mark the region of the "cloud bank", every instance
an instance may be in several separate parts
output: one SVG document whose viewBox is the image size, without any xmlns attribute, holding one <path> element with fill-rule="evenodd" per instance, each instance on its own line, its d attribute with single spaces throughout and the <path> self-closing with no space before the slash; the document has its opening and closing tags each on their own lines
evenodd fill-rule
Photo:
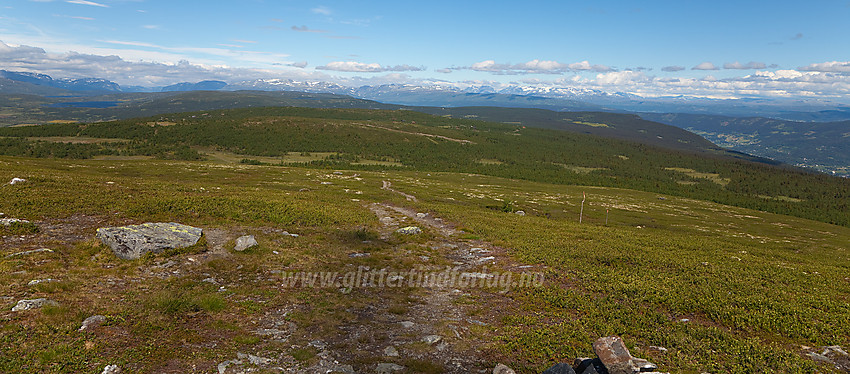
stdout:
<svg viewBox="0 0 850 374">
<path fill-rule="evenodd" d="M 424 67 L 418 67 L 407 65 L 385 66 L 375 63 L 365 63 L 350 61 L 335 61 L 322 66 L 315 67 L 316 69 L 333 71 L 346 72 L 374 73 L 387 72 L 420 71 L 426 70 Z"/>
<path fill-rule="evenodd" d="M 349 61 L 335 61 L 309 69 L 306 61 L 294 62 L 256 52 L 244 52 L 259 54 L 272 68 L 242 68 L 210 63 L 192 63 L 186 60 L 176 62 L 130 61 L 115 55 L 70 52 L 64 53 L 50 53 L 41 48 L 22 45 L 9 45 L 0 41 L 0 69 L 48 74 L 56 78 L 80 78 L 91 77 L 107 79 L 123 85 L 160 86 L 189 81 L 216 80 L 235 82 L 259 79 L 286 79 L 331 82 L 353 87 L 360 85 L 398 83 L 460 87 L 489 85 L 497 89 L 515 85 L 521 85 L 546 88 L 588 89 L 611 93 L 621 92 L 647 97 L 679 95 L 716 98 L 765 97 L 829 98 L 840 102 L 850 102 L 850 61 L 833 61 L 814 63 L 793 69 L 777 69 L 760 62 L 739 63 L 735 62 L 723 64 L 723 69 L 731 70 L 719 78 L 712 76 L 699 77 L 675 76 L 693 74 L 682 66 L 667 66 L 660 68 L 665 73 L 659 76 L 651 75 L 649 69 L 641 68 L 619 70 L 603 65 L 592 64 L 587 61 L 571 63 L 537 59 L 518 64 L 498 63 L 493 60 L 485 60 L 466 67 L 455 67 L 433 70 L 445 74 L 464 69 L 498 75 L 542 74 L 555 76 L 548 80 L 537 78 L 508 83 L 496 81 L 453 81 L 430 78 L 413 78 L 404 72 L 424 72 L 426 67 L 409 65 L 387 65 Z M 103 41 L 111 44 L 148 49 L 169 50 L 149 43 L 126 41 Z M 720 70 L 714 64 L 707 62 L 696 65 L 692 70 Z M 203 49 L 204 54 L 227 54 L 233 51 L 214 49 Z M 749 74 L 727 77 L 736 70 L 756 70 Z"/>
</svg>

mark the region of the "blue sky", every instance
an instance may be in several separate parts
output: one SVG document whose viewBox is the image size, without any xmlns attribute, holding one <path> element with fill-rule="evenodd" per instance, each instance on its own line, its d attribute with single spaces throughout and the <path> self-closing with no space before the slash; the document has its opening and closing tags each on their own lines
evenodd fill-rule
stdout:
<svg viewBox="0 0 850 374">
<path fill-rule="evenodd" d="M 332 81 L 349 85 L 390 83 L 519 85 L 591 89 L 648 95 L 825 97 L 845 100 L 850 93 L 850 0 L 801 2 L 710 1 L 526 1 L 522 2 L 446 1 L 411 2 L 387 1 L 207 1 L 201 2 L 146 0 L 6 0 L 0 10 L 0 69 L 44 72 L 57 77 L 98 76 L 126 85 L 158 85 L 215 78 L 230 82 L 260 78 Z"/>
</svg>

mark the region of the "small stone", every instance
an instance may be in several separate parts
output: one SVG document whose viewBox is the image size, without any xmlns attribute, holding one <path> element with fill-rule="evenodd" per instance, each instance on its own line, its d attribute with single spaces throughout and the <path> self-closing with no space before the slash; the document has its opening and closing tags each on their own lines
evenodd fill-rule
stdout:
<svg viewBox="0 0 850 374">
<path fill-rule="evenodd" d="M 404 368 L 403 366 L 393 363 L 379 363 L 376 367 L 376 373 L 381 374 L 388 374 L 393 373 L 397 371 L 403 370 Z"/>
<path fill-rule="evenodd" d="M 58 280 L 50 278 L 46 278 L 48 279 L 36 279 L 29 282 L 28 281 L 28 286 L 33 286 L 41 283 L 45 283 L 58 282 Z"/>
<path fill-rule="evenodd" d="M 818 362 L 827 363 L 825 364 L 833 365 L 834 363 L 831 359 L 823 355 L 813 352 L 811 352 L 807 354 L 810 357 L 815 361 Z"/>
<path fill-rule="evenodd" d="M 251 364 L 256 366 L 267 365 L 273 361 L 272 359 L 253 355 L 249 354 L 237 353 L 237 358 L 240 360 L 247 360 Z"/>
<path fill-rule="evenodd" d="M 633 364 L 631 355 L 620 337 L 616 336 L 598 338 L 593 345 L 594 351 L 599 359 L 608 370 L 609 374 L 631 374 L 638 369 Z"/>
<path fill-rule="evenodd" d="M 668 349 L 664 347 L 658 346 L 649 346 L 648 349 L 653 350 L 655 350 L 662 353 L 667 353 L 668 351 Z"/>
<path fill-rule="evenodd" d="M 324 342 L 320 340 L 316 340 L 312 341 L 307 345 L 312 346 L 320 350 L 324 350 L 327 346 L 328 345 Z"/>
<path fill-rule="evenodd" d="M 486 263 L 490 262 L 495 261 L 495 257 L 491 256 L 489 256 L 487 257 L 479 258 L 476 262 L 480 264 Z"/>
<path fill-rule="evenodd" d="M 0 225 L 6 226 L 10 226 L 13 223 L 21 223 L 25 224 L 30 222 L 27 220 L 20 219 L 14 218 L 0 218 Z"/>
<path fill-rule="evenodd" d="M 514 213 L 520 216 L 524 216 L 527 214 L 524 211 L 520 210 L 519 210 Z"/>
<path fill-rule="evenodd" d="M 408 235 L 414 235 L 421 234 L 422 230 L 418 227 L 412 226 L 406 226 L 408 227 L 401 228 L 395 231 L 401 234 Z"/>
<path fill-rule="evenodd" d="M 106 317 L 102 315 L 95 315 L 87 318 L 83 321 L 81 326 L 78 331 L 84 331 L 93 329 L 98 327 L 102 325 L 106 322 Z"/>
<path fill-rule="evenodd" d="M 9 258 L 21 256 L 25 256 L 44 252 L 45 253 L 53 253 L 54 251 L 50 249 L 46 248 L 41 248 L 39 249 L 31 250 L 22 252 L 14 253 L 6 256 L 6 258 Z"/>
<path fill-rule="evenodd" d="M 559 363 L 542 372 L 542 374 L 576 374 L 573 368 L 569 364 L 565 363 Z"/>
<path fill-rule="evenodd" d="M 349 257 L 354 258 L 369 257 L 370 255 L 370 253 L 351 253 L 350 252 Z"/>
<path fill-rule="evenodd" d="M 107 365 L 104 369 L 101 374 L 117 374 L 121 373 L 121 368 L 116 365 Z"/>
<path fill-rule="evenodd" d="M 13 185 L 26 182 L 28 180 L 21 178 L 14 177 L 9 183 L 11 185 Z"/>
<path fill-rule="evenodd" d="M 509 367 L 503 364 L 500 363 L 496 365 L 496 366 L 493 370 L 493 374 L 515 374 L 515 371 Z"/>
<path fill-rule="evenodd" d="M 37 298 L 39 299 L 20 300 L 11 310 L 15 312 L 40 308 L 46 306 L 56 306 L 60 305 L 56 302 L 45 298 Z"/>
<path fill-rule="evenodd" d="M 429 345 L 433 345 L 441 342 L 442 341 L 442 337 L 438 335 L 429 335 L 422 338 L 422 341 Z"/>
<path fill-rule="evenodd" d="M 654 371 L 657 369 L 657 365 L 656 365 L 652 363 L 647 360 L 640 358 L 633 358 L 632 360 L 632 364 L 637 367 L 640 372 L 649 372 Z"/>
<path fill-rule="evenodd" d="M 393 346 L 387 346 L 383 351 L 384 356 L 391 357 L 398 357 L 399 353 L 397 349 Z"/>
<path fill-rule="evenodd" d="M 246 235 L 240 237 L 236 239 L 236 243 L 234 249 L 235 251 L 240 252 L 253 247 L 258 246 L 258 243 L 253 235 Z"/>
<path fill-rule="evenodd" d="M 416 213 L 416 217 L 422 219 L 424 218 L 429 214 L 425 213 Z"/>
<path fill-rule="evenodd" d="M 414 322 L 410 321 L 402 321 L 400 323 L 403 328 L 411 328 L 415 326 Z"/>
</svg>

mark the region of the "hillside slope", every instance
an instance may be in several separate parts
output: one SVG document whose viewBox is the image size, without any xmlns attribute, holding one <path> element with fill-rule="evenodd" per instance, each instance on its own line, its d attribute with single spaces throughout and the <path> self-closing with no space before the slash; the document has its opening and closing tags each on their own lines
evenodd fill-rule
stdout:
<svg viewBox="0 0 850 374">
<path fill-rule="evenodd" d="M 850 180 L 743 160 L 721 153 L 713 154 L 679 151 L 585 134 L 507 124 L 433 116 L 408 110 L 318 109 L 289 107 L 245 109 L 185 113 L 93 124 L 61 124 L 0 129 L 0 150 L 0 154 L 51 157 L 142 156 L 178 159 L 200 159 L 223 152 L 222 157 L 254 163 L 287 164 L 294 162 L 308 162 L 315 167 L 340 167 L 366 169 L 392 169 L 409 168 L 414 170 L 466 172 L 552 183 L 618 187 L 669 194 L 792 215 L 849 226 Z"/>
<path fill-rule="evenodd" d="M 825 172 L 843 176 L 850 176 L 850 121 L 830 122 L 803 122 L 757 117 L 742 118 L 711 115 L 685 114 L 640 114 L 643 118 L 680 127 L 699 134 L 721 146 L 747 153 L 777 160 L 789 164 L 808 167 Z"/>
</svg>

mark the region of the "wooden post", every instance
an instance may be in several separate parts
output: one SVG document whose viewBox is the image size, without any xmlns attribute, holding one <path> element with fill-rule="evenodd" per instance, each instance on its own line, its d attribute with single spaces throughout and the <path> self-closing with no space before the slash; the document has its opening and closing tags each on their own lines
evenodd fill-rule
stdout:
<svg viewBox="0 0 850 374">
<path fill-rule="evenodd" d="M 606 208 L 606 219 L 605 223 L 606 227 L 608 225 L 609 209 Z"/>
</svg>

